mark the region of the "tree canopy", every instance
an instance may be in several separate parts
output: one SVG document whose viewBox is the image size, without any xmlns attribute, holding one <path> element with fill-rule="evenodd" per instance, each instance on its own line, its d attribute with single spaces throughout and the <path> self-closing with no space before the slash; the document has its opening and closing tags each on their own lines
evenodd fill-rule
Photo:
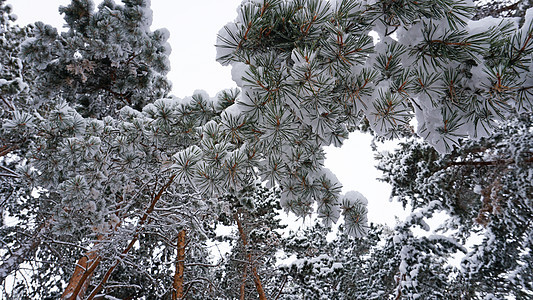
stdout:
<svg viewBox="0 0 533 300">
<path fill-rule="evenodd" d="M 232 76 L 239 88 L 222 91 L 213 97 L 200 90 L 182 99 L 170 95 L 168 30 L 151 30 L 152 14 L 149 0 L 104 0 L 97 6 L 90 0 L 75 0 L 61 9 L 68 31 L 62 32 L 40 22 L 21 28 L 15 24 L 11 6 L 0 0 L 0 196 L 0 245 L 2 294 L 8 298 L 91 299 L 99 298 L 238 299 L 480 299 L 533 297 L 531 257 L 533 226 L 532 116 L 533 10 L 527 2 L 480 4 L 476 7 L 464 0 L 285 0 L 243 0 L 236 19 L 218 32 L 216 61 L 232 67 Z M 412 209 L 412 214 L 393 228 L 368 223 L 365 195 L 353 191 L 342 194 L 340 181 L 324 165 L 324 146 L 339 146 L 356 130 L 373 133 L 376 140 L 403 139 L 398 148 L 388 153 L 376 153 L 384 180 L 393 186 L 392 197 Z M 302 232 L 283 232 L 279 219 L 283 209 L 300 217 L 317 216 L 322 222 Z M 213 262 L 211 244 L 224 240 L 232 246 L 228 256 Z M 439 213 L 447 215 L 438 230 L 419 235 L 414 228 L 430 231 L 426 221 Z M 339 219 L 343 221 L 333 243 L 324 236 Z M 234 232 L 224 236 L 216 230 L 230 225 Z M 455 256 L 462 255 L 460 266 L 450 264 Z M 283 257 L 289 259 L 288 265 L 278 261 Z M 467 245 L 477 237 L 482 241 Z"/>
</svg>

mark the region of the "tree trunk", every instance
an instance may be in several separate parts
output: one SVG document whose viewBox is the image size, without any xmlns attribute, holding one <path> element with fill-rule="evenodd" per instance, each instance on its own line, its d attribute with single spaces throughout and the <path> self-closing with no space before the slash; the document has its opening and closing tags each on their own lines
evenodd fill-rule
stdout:
<svg viewBox="0 0 533 300">
<path fill-rule="evenodd" d="M 79 259 L 77 263 L 73 274 L 70 279 L 68 284 L 61 297 L 61 299 L 70 300 L 74 300 L 79 298 L 83 298 L 87 290 L 92 277 L 101 260 L 101 256 L 98 254 L 98 250 L 97 246 L 99 242 L 104 239 L 104 235 L 99 235 L 97 241 L 91 250 L 88 251 L 83 257 Z"/>
<path fill-rule="evenodd" d="M 174 276 L 172 296 L 172 300 L 178 300 L 183 298 L 183 288 L 185 260 L 186 233 L 185 228 L 178 233 L 177 249 L 177 253 L 176 268 Z"/>
<path fill-rule="evenodd" d="M 101 258 L 98 254 L 98 250 L 94 248 L 86 253 L 83 257 L 79 259 L 77 263 L 73 274 L 70 279 L 68 284 L 61 297 L 61 299 L 70 300 L 74 300 L 83 297 L 89 285 L 92 276 L 96 268 L 100 262 Z"/>
<path fill-rule="evenodd" d="M 247 240 L 242 224 L 239 219 L 237 213 L 234 214 L 234 220 L 235 218 L 237 224 L 241 239 L 242 239 L 245 250 L 246 249 L 248 261 L 249 261 L 251 270 L 252 272 L 254 284 L 255 284 L 259 297 L 260 300 L 266 300 L 266 296 L 264 291 L 262 285 L 261 281 L 254 263 L 252 259 L 252 255 L 251 254 L 247 248 L 248 243 Z"/>
</svg>

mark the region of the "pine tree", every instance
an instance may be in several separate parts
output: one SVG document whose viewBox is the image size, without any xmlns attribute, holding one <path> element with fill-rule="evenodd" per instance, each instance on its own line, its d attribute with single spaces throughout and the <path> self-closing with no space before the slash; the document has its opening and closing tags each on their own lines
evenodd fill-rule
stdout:
<svg viewBox="0 0 533 300">
<path fill-rule="evenodd" d="M 344 226 L 340 225 L 336 237 L 329 241 L 326 237 L 330 229 L 319 223 L 315 223 L 315 225 L 306 229 L 291 233 L 287 238 L 283 239 L 284 256 L 290 257 L 295 255 L 295 259 L 286 264 L 282 264 L 278 267 L 286 277 L 286 285 L 279 299 L 369 299 L 368 291 L 376 291 L 377 287 L 372 285 L 369 279 L 377 270 L 370 268 L 380 257 L 376 254 L 383 250 L 377 245 L 381 240 L 390 236 L 390 230 L 382 226 L 370 224 L 368 234 L 362 238 L 354 238 L 345 231 Z"/>
<path fill-rule="evenodd" d="M 469 21 L 474 9 L 463 2 L 441 0 L 420 2 L 374 1 L 243 1 L 236 21 L 227 25 L 219 32 L 217 61 L 232 66 L 233 77 L 242 90 L 242 95 L 234 106 L 222 113 L 218 131 L 225 136 L 218 149 L 230 150 L 227 164 L 209 179 L 214 188 L 202 191 L 209 196 L 218 188 L 240 189 L 244 178 L 255 176 L 282 187 L 282 206 L 301 216 L 311 213 L 314 203 L 318 203 L 318 213 L 329 224 L 337 221 L 341 211 L 355 213 L 346 228 L 355 234 L 364 232 L 364 203 L 358 202 L 354 207 L 341 204 L 340 185 L 323 167 L 323 146 L 332 145 L 340 146 L 350 130 L 354 130 L 364 115 L 374 133 L 387 137 L 400 136 L 413 117 L 418 123 L 417 133 L 441 153 L 450 152 L 462 138 L 488 136 L 497 123 L 517 111 L 531 111 L 531 78 L 529 68 L 533 46 L 533 29 L 529 14 L 521 28 L 511 20 L 488 19 Z M 196 166 L 175 164 L 175 168 L 198 186 L 206 185 L 204 178 L 195 178 Z M 214 150 L 218 156 L 226 154 L 209 144 L 198 157 L 208 157 Z M 205 159 L 197 166 L 218 168 L 217 164 Z M 369 34 L 372 30 L 378 34 L 379 41 L 375 46 Z"/>
<path fill-rule="evenodd" d="M 0 283 L 3 283 L 8 274 L 17 270 L 24 257 L 33 255 L 41 238 L 41 229 L 24 226 L 7 224 L 9 217 L 14 217 L 18 219 L 24 224 L 31 221 L 31 215 L 35 213 L 35 209 L 32 205 L 31 189 L 27 185 L 24 178 L 20 176 L 20 168 L 24 168 L 24 158 L 22 154 L 27 151 L 29 138 L 24 127 L 32 127 L 31 118 L 24 111 L 28 106 L 27 99 L 28 85 L 22 78 L 32 78 L 31 73 L 23 68 L 22 62 L 18 57 L 20 44 L 27 38 L 33 36 L 31 27 L 21 28 L 13 24 L 17 17 L 12 12 L 12 5 L 6 5 L 4 0 L 0 2 L 0 122 L 4 123 L 12 118 L 19 119 L 22 123 L 29 122 L 24 126 L 15 127 L 11 130 L 0 135 L 0 218 L 2 226 L 0 235 L 3 249 L 11 249 L 12 251 L 2 252 L 2 264 L 0 268 Z M 32 236 L 33 240 L 28 240 L 25 236 Z"/>
<path fill-rule="evenodd" d="M 152 16 L 148 1 L 125 1 L 123 6 L 116 4 L 112 1 L 103 1 L 95 12 L 93 2 L 89 0 L 74 0 L 69 6 L 59 8 L 70 31 L 59 34 L 56 29 L 39 22 L 35 24 L 35 39 L 28 40 L 21 46 L 21 54 L 28 67 L 39 70 L 35 80 L 36 88 L 39 92 L 33 95 L 37 101 L 52 100 L 69 102 L 84 116 L 100 118 L 107 116 L 116 116 L 120 108 L 127 106 L 140 110 L 147 104 L 168 95 L 170 84 L 165 77 L 170 68 L 168 58 L 171 50 L 167 41 L 169 34 L 166 29 L 150 31 Z"/>
<path fill-rule="evenodd" d="M 169 96 L 167 31 L 150 31 L 151 13 L 148 0 L 123 0 L 123 6 L 107 0 L 95 8 L 91 0 L 76 0 L 61 9 L 69 30 L 65 34 L 39 22 L 23 30 L 9 24 L 10 8 L 0 3 L 2 16 L 1 99 L 2 137 L 0 146 L 2 177 L 10 186 L 1 190 L 7 200 L 1 204 L 3 212 L 16 218 L 20 225 L 2 228 L 3 263 L 0 268 L 0 278 L 13 277 L 14 287 L 3 292 L 10 298 L 95 298 L 98 294 L 114 297 L 175 297 L 206 298 L 218 296 L 205 242 L 213 238 L 218 217 L 259 182 L 281 189 L 280 207 L 304 217 L 316 211 L 327 228 L 343 215 L 345 233 L 360 238 L 371 232 L 366 216 L 366 198 L 355 191 L 341 196 L 341 184 L 324 166 L 324 145 L 340 146 L 349 133 L 363 126 L 386 138 L 409 135 L 409 122 L 416 119 L 416 133 L 429 144 L 410 144 L 391 156 L 383 156 L 381 167 L 395 186 L 394 194 L 418 210 L 397 228 L 382 250 L 374 252 L 383 264 L 363 264 L 367 270 L 380 270 L 367 286 L 379 288 L 371 293 L 359 291 L 362 297 L 403 297 L 456 297 L 445 286 L 469 287 L 460 297 L 503 296 L 507 293 L 526 298 L 531 290 L 530 250 L 531 188 L 531 65 L 533 49 L 533 10 L 528 10 L 523 20 L 494 18 L 471 21 L 474 9 L 462 0 L 397 1 L 246 0 L 239 6 L 237 19 L 219 32 L 217 61 L 230 66 L 240 91 L 225 91 L 212 98 L 200 90 L 184 100 Z M 252 210 L 231 212 L 243 241 L 234 254 L 244 258 L 254 279 L 255 295 L 266 297 L 260 265 L 250 250 L 265 233 L 254 227 L 252 217 L 271 225 L 271 212 L 264 214 Z M 445 276 L 447 259 L 457 250 L 465 251 L 460 243 L 479 227 L 488 236 L 480 246 L 468 253 L 456 281 Z M 452 217 L 446 228 L 459 230 L 447 236 L 416 237 L 411 230 L 439 211 L 446 211 Z M 344 277 L 333 277 L 320 287 L 335 295 Z M 22 264 L 33 266 L 32 281 L 23 280 L 26 271 L 17 271 Z M 498 129 L 505 120 L 519 115 L 522 120 Z M 499 129 L 513 134 L 485 138 Z M 261 207 L 261 197 L 252 197 L 252 207 Z M 187 247 L 180 246 L 185 231 Z M 379 36 L 375 44 L 370 32 Z M 243 284 L 245 294 L 253 290 Z"/>
<path fill-rule="evenodd" d="M 465 253 L 460 268 L 449 272 L 455 273 L 455 280 L 448 283 L 452 290 L 461 290 L 461 293 L 454 296 L 463 299 L 477 299 L 487 297 L 505 297 L 512 295 L 518 298 L 531 297 L 532 291 L 529 265 L 526 261 L 530 260 L 527 249 L 531 248 L 528 238 L 532 228 L 526 220 L 531 218 L 531 203 L 532 193 L 529 175 L 532 163 L 530 134 L 532 125 L 531 112 L 512 115 L 508 120 L 500 122 L 494 134 L 478 141 L 465 140 L 449 154 L 442 157 L 430 146 L 415 139 L 407 140 L 394 154 L 380 155 L 381 161 L 379 167 L 385 174 L 384 180 L 392 184 L 393 191 L 391 196 L 415 208 L 424 209 L 437 203 L 441 206 L 436 211 L 445 212 L 449 217 L 441 226 L 440 230 L 448 235 L 454 242 L 465 245 L 467 240 L 473 236 L 483 237 L 482 241 L 476 244 Z M 524 22 L 525 10 L 523 6 L 505 6 L 503 11 L 500 3 L 493 3 L 480 10 L 479 14 L 501 15 L 507 13 L 522 17 L 520 23 Z"/>
<path fill-rule="evenodd" d="M 499 0 L 495 1 L 473 0 L 476 5 L 476 13 L 474 17 L 476 19 L 480 19 L 484 17 L 490 16 L 495 17 L 520 17 L 521 19 L 520 23 L 523 23 L 525 14 L 527 9 L 533 7 L 533 2 L 529 0 L 523 1 Z"/>
<path fill-rule="evenodd" d="M 5 102 L 4 110 L 15 102 L 16 108 L 6 112 L 3 121 L 4 136 L 18 148 L 25 147 L 10 164 L 17 165 L 17 170 L 10 170 L 14 177 L 22 179 L 20 185 L 10 185 L 5 194 L 14 193 L 1 206 L 24 225 L 6 229 L 5 246 L 8 250 L 2 268 L 2 279 L 13 274 L 14 285 L 3 292 L 20 297 L 56 297 L 70 298 L 85 295 L 92 299 L 109 282 L 114 282 L 105 293 L 118 296 L 144 294 L 170 295 L 171 287 L 162 285 L 171 269 L 168 263 L 176 260 L 176 244 L 172 241 L 184 227 L 189 233 L 189 262 L 207 264 L 208 255 L 204 243 L 212 237 L 213 223 L 219 204 L 201 198 L 187 186 L 172 184 L 176 176 L 169 171 L 173 154 L 199 141 L 196 128 L 217 115 L 238 94 L 233 91 L 222 92 L 220 97 L 211 98 L 202 91 L 186 99 L 169 98 L 153 101 L 165 95 L 169 85 L 163 76 L 168 69 L 166 62 L 169 51 L 165 31 L 150 32 L 151 13 L 146 1 L 126 1 L 123 7 L 106 0 L 95 13 L 90 1 L 75 1 L 61 9 L 71 30 L 60 35 L 50 26 L 38 23 L 30 28 L 35 37 L 27 40 L 20 47 L 24 66 L 32 72 L 32 83 L 12 92 L 17 101 Z M 23 272 L 15 273 L 22 263 L 30 263 L 35 269 L 33 281 L 25 281 Z M 206 273 L 201 266 L 186 269 L 187 283 Z M 126 106 L 124 94 L 132 94 L 130 106 Z M 19 74 L 12 82 L 22 82 L 26 79 Z M 179 214 L 161 207 L 180 208 Z M 89 40 L 104 47 L 88 46 Z M 46 53 L 59 58 L 50 61 Z M 142 238 L 139 249 L 133 246 Z M 118 290 L 111 286 L 130 287 Z M 123 272 L 114 276 L 117 268 Z M 203 290 L 196 286 L 193 291 Z M 15 32 L 15 26 L 8 33 Z"/>
</svg>

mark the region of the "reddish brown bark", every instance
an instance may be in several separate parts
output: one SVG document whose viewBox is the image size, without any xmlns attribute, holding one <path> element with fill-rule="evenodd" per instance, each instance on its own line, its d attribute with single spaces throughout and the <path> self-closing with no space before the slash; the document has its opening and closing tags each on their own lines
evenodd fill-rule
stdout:
<svg viewBox="0 0 533 300">
<path fill-rule="evenodd" d="M 250 264 L 251 272 L 252 270 L 253 280 L 260 299 L 261 300 L 266 300 L 266 296 L 259 276 L 257 272 L 257 270 L 253 261 L 251 253 L 248 250 L 247 257 Z M 244 247 L 247 248 L 248 244 L 247 238 L 244 229 L 240 220 L 237 213 L 235 213 L 234 218 L 236 221 L 240 235 L 241 239 L 243 242 Z M 242 296 L 242 285 L 241 287 L 241 298 Z"/>
<path fill-rule="evenodd" d="M 99 242 L 104 239 L 104 234 L 98 234 L 98 240 L 91 250 L 86 253 L 83 257 L 78 260 L 76 267 L 67 287 L 61 297 L 61 298 L 66 300 L 82 298 L 87 290 L 92 277 L 102 258 L 99 256 L 97 246 Z M 113 231 L 120 226 L 120 222 L 117 224 L 111 224 L 111 230 Z M 119 209 L 123 201 L 122 197 L 120 197 L 120 201 L 115 208 Z"/>
<path fill-rule="evenodd" d="M 70 279 L 68 284 L 61 297 L 62 300 L 72 300 L 82 298 L 87 290 L 92 276 L 96 268 L 99 264 L 102 258 L 98 255 L 98 251 L 96 247 L 92 247 L 94 248 L 86 253 L 83 257 L 79 259 L 77 263 L 73 274 Z M 99 240 L 103 239 L 100 235 Z"/>
<path fill-rule="evenodd" d="M 184 290 L 183 289 L 185 261 L 186 232 L 183 228 L 178 234 L 177 251 L 176 270 L 174 276 L 172 296 L 172 300 L 182 299 L 184 295 L 183 294 Z"/>
<path fill-rule="evenodd" d="M 8 154 L 14 150 L 17 149 L 17 146 L 13 146 L 3 145 L 5 146 L 0 146 L 0 157 Z"/>
</svg>

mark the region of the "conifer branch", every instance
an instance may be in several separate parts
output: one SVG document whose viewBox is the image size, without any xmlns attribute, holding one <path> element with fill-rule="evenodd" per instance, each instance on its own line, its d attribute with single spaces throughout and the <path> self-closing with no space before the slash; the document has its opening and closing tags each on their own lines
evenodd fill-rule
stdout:
<svg viewBox="0 0 533 300">
<path fill-rule="evenodd" d="M 20 248 L 15 251 L 9 251 L 11 255 L 7 260 L 6 258 L 1 266 L 0 264 L 0 285 L 3 284 L 7 276 L 15 271 L 21 267 L 19 266 L 27 260 L 31 253 L 35 252 L 41 243 L 44 232 L 49 226 L 49 222 L 43 222 L 37 229 L 32 236 L 28 237 L 29 241 L 21 245 Z"/>
<path fill-rule="evenodd" d="M 17 145 L 11 146 L 6 145 L 1 147 L 0 148 L 0 157 L 4 156 L 8 154 L 14 150 L 15 150 L 19 147 Z"/>
<path fill-rule="evenodd" d="M 285 285 L 287 281 L 287 276 L 284 276 L 283 279 L 282 283 L 276 296 L 274 299 L 274 300 L 278 300 L 282 293 Z"/>
</svg>

